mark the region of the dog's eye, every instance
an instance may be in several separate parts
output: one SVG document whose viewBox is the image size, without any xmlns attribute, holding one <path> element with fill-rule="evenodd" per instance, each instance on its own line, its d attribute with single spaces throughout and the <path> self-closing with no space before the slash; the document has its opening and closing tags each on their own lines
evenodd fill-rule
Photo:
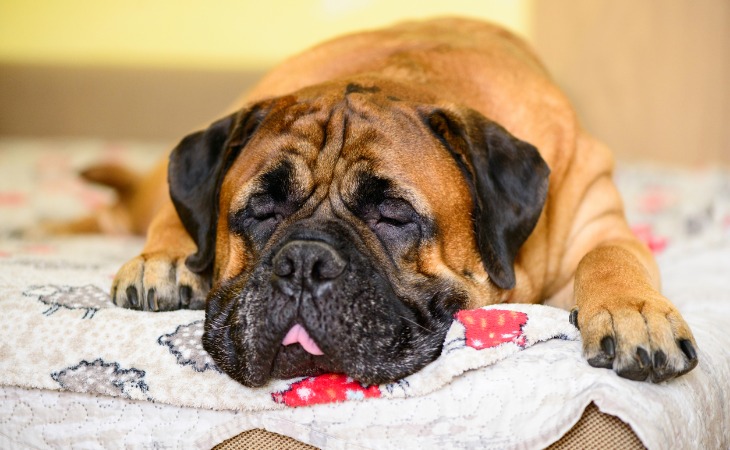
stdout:
<svg viewBox="0 0 730 450">
<path fill-rule="evenodd" d="M 230 220 L 230 224 L 232 231 L 241 234 L 247 234 L 256 239 L 265 240 L 273 231 L 278 224 L 283 219 L 281 208 L 270 196 L 265 194 L 253 195 L 247 205 L 242 209 L 234 213 Z"/>
<path fill-rule="evenodd" d="M 364 214 L 364 219 L 375 232 L 382 238 L 388 240 L 392 239 L 401 240 L 407 235 L 418 233 L 420 229 L 418 222 L 419 216 L 413 207 L 405 200 L 393 198 L 387 198 L 376 206 L 374 204 L 371 210 Z"/>
<path fill-rule="evenodd" d="M 394 254 L 404 254 L 419 242 L 422 233 L 421 226 L 422 222 L 419 215 L 411 205 L 405 200 L 393 198 L 387 198 L 371 209 L 363 216 L 366 222 L 379 238 L 390 250 Z"/>
<path fill-rule="evenodd" d="M 276 218 L 276 204 L 270 196 L 266 195 L 258 195 L 252 197 L 244 211 L 245 218 L 254 219 L 252 220 L 261 221 Z"/>
<path fill-rule="evenodd" d="M 387 198 L 378 207 L 379 219 L 378 217 L 377 223 L 398 227 L 402 227 L 414 222 L 416 217 L 416 213 L 412 206 L 405 201 L 400 199 Z"/>
</svg>

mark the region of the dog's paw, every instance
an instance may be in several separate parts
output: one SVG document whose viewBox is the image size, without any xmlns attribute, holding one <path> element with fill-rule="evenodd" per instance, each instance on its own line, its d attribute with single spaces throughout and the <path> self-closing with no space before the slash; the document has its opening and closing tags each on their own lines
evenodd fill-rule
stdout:
<svg viewBox="0 0 730 450">
<path fill-rule="evenodd" d="M 639 300 L 615 301 L 605 305 L 590 305 L 571 312 L 570 321 L 580 329 L 583 342 L 584 355 L 591 366 L 612 369 L 621 377 L 639 381 L 648 380 L 656 383 L 676 377 L 690 371 L 698 364 L 697 347 L 689 327 L 676 309 L 663 297 L 658 296 L 649 300 Z"/>
<path fill-rule="evenodd" d="M 205 305 L 205 298 L 210 288 L 209 284 L 205 278 L 190 271 L 185 264 L 185 257 L 172 255 L 161 252 L 139 255 L 125 264 L 118 271 L 112 286 L 112 299 L 117 306 L 144 311 L 165 311 L 181 309 L 203 309 Z"/>
</svg>

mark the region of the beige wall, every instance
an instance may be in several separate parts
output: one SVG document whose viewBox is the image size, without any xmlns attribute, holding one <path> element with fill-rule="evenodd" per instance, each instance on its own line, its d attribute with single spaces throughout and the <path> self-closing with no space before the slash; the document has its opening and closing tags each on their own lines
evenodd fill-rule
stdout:
<svg viewBox="0 0 730 450">
<path fill-rule="evenodd" d="M 102 1 L 96 0 L 0 0 L 0 62 L 78 65 L 98 65 L 251 70 L 261 69 L 323 40 L 340 34 L 371 27 L 380 27 L 397 21 L 444 15 L 464 15 L 496 21 L 526 36 L 531 28 L 531 0 L 205 0 Z"/>
<path fill-rule="evenodd" d="M 574 102 L 585 127 L 603 140 L 623 159 L 642 159 L 696 165 L 718 162 L 730 164 L 730 3 L 726 0 L 535 0 L 533 41 L 555 77 Z"/>
<path fill-rule="evenodd" d="M 159 139 L 174 140 L 215 118 L 269 67 L 288 56 L 330 37 L 360 29 L 378 27 L 398 21 L 443 15 L 466 15 L 498 22 L 527 37 L 531 28 L 531 0 L 211 0 L 100 1 L 96 0 L 0 0 L 0 135 L 66 136 L 93 135 L 111 138 Z"/>
</svg>

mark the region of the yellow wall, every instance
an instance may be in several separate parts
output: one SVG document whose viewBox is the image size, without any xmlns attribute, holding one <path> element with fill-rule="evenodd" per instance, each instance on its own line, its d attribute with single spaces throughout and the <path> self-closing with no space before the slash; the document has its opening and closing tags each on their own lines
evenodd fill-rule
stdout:
<svg viewBox="0 0 730 450">
<path fill-rule="evenodd" d="M 181 67 L 220 69 L 255 69 L 268 66 L 283 58 L 329 37 L 350 31 L 384 25 L 401 20 L 442 15 L 464 15 L 497 21 L 528 38 L 531 27 L 530 0 L 221 0 L 0 0 L 0 62 L 43 64 Z"/>
</svg>

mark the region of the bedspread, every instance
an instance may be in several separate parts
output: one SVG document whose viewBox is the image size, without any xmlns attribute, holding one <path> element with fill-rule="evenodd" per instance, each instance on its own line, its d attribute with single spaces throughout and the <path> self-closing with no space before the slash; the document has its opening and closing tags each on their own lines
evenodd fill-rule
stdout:
<svg viewBox="0 0 730 450">
<path fill-rule="evenodd" d="M 719 169 L 685 171 L 639 166 L 622 167 L 616 179 L 627 201 L 627 214 L 636 234 L 656 252 L 664 280 L 664 293 L 675 302 L 693 328 L 699 347 L 700 366 L 684 377 L 656 385 L 621 379 L 611 371 L 592 368 L 581 358 L 579 334 L 567 321 L 567 312 L 538 305 L 500 305 L 458 313 L 447 336 L 441 357 L 421 371 L 395 383 L 367 387 L 339 374 L 275 381 L 260 389 L 247 389 L 222 374 L 201 347 L 203 311 L 147 313 L 115 308 L 107 294 L 116 269 L 142 247 L 142 239 L 125 237 L 82 237 L 36 240 L 14 239 L 11 231 L 45 217 L 73 217 L 110 200 L 109 193 L 83 185 L 73 177 L 74 170 L 99 159 L 149 166 L 162 150 L 161 146 L 97 141 L 1 140 L 0 145 L 0 231 L 4 232 L 0 249 L 0 447 L 27 445 L 44 449 L 65 446 L 96 448 L 210 446 L 250 428 L 263 428 L 324 448 L 464 448 L 539 448 L 553 442 L 574 425 L 589 402 L 629 423 L 645 445 L 651 448 L 681 447 L 730 448 L 730 337 L 724 332 L 730 325 L 730 177 Z"/>
</svg>

